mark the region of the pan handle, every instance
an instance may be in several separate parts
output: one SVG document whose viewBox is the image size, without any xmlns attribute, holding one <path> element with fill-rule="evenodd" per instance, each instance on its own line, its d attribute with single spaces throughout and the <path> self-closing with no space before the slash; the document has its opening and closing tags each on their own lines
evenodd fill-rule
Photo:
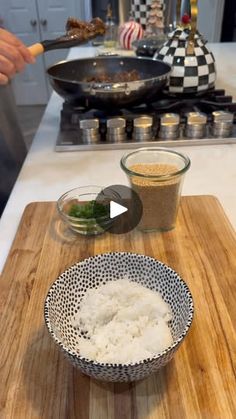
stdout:
<svg viewBox="0 0 236 419">
<path fill-rule="evenodd" d="M 122 84 L 120 83 L 105 83 L 103 84 L 90 84 L 88 89 L 90 95 L 95 96 L 99 93 L 99 94 L 104 92 L 108 93 L 109 92 L 113 94 L 116 93 L 123 93 L 128 96 L 129 95 L 131 94 L 132 90 L 130 87 L 129 83 Z M 140 83 L 138 80 L 137 83 Z M 131 82 L 134 83 L 136 82 Z"/>
<path fill-rule="evenodd" d="M 28 49 L 33 56 L 35 57 L 43 53 L 44 51 L 44 47 L 42 43 L 38 43 L 34 44 L 28 47 Z"/>
</svg>

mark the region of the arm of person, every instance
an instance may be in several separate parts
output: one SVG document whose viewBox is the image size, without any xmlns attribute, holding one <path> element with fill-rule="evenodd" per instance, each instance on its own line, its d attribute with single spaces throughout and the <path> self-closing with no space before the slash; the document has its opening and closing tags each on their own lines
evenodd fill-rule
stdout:
<svg viewBox="0 0 236 419">
<path fill-rule="evenodd" d="M 35 61 L 35 59 L 25 45 L 15 36 L 11 33 L 4 29 L 0 28 L 0 84 L 4 85 L 8 83 L 9 81 L 15 74 L 24 70 L 26 64 L 33 64 Z"/>
</svg>

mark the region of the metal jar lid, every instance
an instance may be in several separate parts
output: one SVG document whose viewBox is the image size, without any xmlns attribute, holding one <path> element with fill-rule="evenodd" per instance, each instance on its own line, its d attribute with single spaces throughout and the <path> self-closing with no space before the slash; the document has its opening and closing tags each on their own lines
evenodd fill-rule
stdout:
<svg viewBox="0 0 236 419">
<path fill-rule="evenodd" d="M 179 137 L 180 117 L 178 114 L 172 113 L 166 113 L 161 116 L 160 121 L 160 126 L 159 137 L 165 139 L 175 139 Z"/>
<path fill-rule="evenodd" d="M 201 138 L 205 136 L 206 132 L 207 119 L 207 115 L 203 113 L 199 112 L 191 112 L 187 114 L 187 118 L 185 134 L 188 138 Z"/>
</svg>

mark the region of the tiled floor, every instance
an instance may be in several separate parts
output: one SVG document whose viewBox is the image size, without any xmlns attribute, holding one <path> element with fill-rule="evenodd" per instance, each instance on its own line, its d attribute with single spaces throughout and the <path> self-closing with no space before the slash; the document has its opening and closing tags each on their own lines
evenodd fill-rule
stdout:
<svg viewBox="0 0 236 419">
<path fill-rule="evenodd" d="M 36 106 L 17 106 L 18 116 L 19 114 L 19 120 L 22 130 L 27 148 L 28 149 L 29 149 L 35 134 L 37 130 L 45 110 L 45 106 L 38 105 Z"/>
</svg>

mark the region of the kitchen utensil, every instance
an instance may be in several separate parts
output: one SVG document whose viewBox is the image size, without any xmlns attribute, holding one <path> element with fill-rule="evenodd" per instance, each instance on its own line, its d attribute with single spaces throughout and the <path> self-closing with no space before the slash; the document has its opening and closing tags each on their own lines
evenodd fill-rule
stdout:
<svg viewBox="0 0 236 419">
<path fill-rule="evenodd" d="M 100 18 L 95 18 L 90 21 L 92 22 L 85 22 L 78 20 L 74 18 L 68 18 L 66 26 L 66 34 L 60 37 L 53 40 L 45 40 L 39 43 L 34 44 L 28 48 L 31 53 L 35 57 L 47 51 L 52 50 L 64 48 L 69 48 L 77 46 L 86 43 L 90 40 L 104 34 L 106 29 L 105 25 Z"/>
<path fill-rule="evenodd" d="M 51 335 L 56 343 L 74 365 L 80 368 L 82 372 L 94 378 L 106 381 L 125 382 L 139 380 L 151 374 L 169 362 L 184 339 L 190 327 L 193 317 L 193 302 L 191 294 L 186 284 L 176 272 L 166 265 L 148 256 L 132 253 L 118 252 L 100 254 L 82 261 L 72 266 L 62 273 L 52 285 L 47 295 L 45 303 L 45 322 Z M 128 364 L 121 364 L 101 363 L 81 356 L 76 341 L 80 331 L 72 326 L 71 319 L 79 310 L 80 302 L 86 291 L 112 280 L 121 279 L 126 277 L 132 281 L 139 283 L 161 294 L 165 302 L 169 303 L 174 318 L 169 322 L 174 342 L 171 346 L 149 358 Z"/>
<path fill-rule="evenodd" d="M 154 59 L 156 58 L 165 62 L 172 66 L 172 72 L 167 84 L 166 89 L 167 92 L 173 94 L 188 94 L 204 92 L 214 87 L 216 78 L 215 58 L 206 45 L 206 42 L 202 36 L 197 30 L 197 17 L 198 11 L 197 4 L 197 0 L 191 0 L 191 21 L 189 25 L 181 24 L 172 32 L 168 36 L 168 40 L 158 52 L 154 55 Z M 177 15 L 180 19 L 181 0 L 177 0 Z"/>
<path fill-rule="evenodd" d="M 69 48 L 81 45 L 87 42 L 88 41 L 83 40 L 83 41 L 78 38 L 69 37 L 63 36 L 64 37 L 60 37 L 53 40 L 45 40 L 39 43 L 36 43 L 28 47 L 28 49 L 34 57 L 35 57 L 48 51 L 53 50 L 65 48 Z"/>
<path fill-rule="evenodd" d="M 124 106 L 138 104 L 144 102 L 148 103 L 157 98 L 157 94 L 165 85 L 171 70 L 169 65 L 161 61 L 137 57 L 101 57 L 81 59 L 60 62 L 50 67 L 47 71 L 51 85 L 58 94 L 68 101 L 77 102 L 82 106 L 99 108 L 110 107 L 120 108 Z M 105 74 L 114 75 L 120 72 L 130 72 L 135 69 L 140 74 L 140 80 L 127 82 L 106 83 L 90 82 L 86 82 L 87 77 L 96 78 L 96 76 Z"/>
</svg>

